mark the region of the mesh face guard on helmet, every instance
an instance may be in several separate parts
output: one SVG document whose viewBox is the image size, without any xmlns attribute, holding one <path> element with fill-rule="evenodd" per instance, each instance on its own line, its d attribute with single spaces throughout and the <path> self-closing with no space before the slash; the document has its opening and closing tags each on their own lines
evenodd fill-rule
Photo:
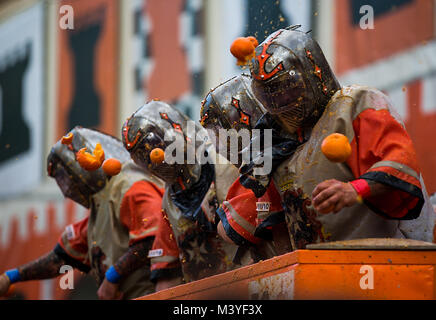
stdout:
<svg viewBox="0 0 436 320">
<path fill-rule="evenodd" d="M 150 158 L 150 153 L 154 148 L 159 148 L 165 151 L 175 140 L 170 139 L 165 142 L 165 134 L 175 138 L 176 141 L 183 142 L 183 159 L 187 160 L 186 152 L 191 143 L 189 137 L 196 133 L 187 133 L 187 122 L 190 121 L 186 116 L 176 109 L 165 103 L 158 101 L 152 101 L 139 108 L 124 124 L 122 130 L 122 135 L 124 146 L 130 153 L 133 160 L 145 170 L 155 175 L 170 184 L 180 182 L 179 177 L 183 180 L 188 179 L 189 176 L 195 176 L 198 169 L 196 164 L 187 164 L 185 160 L 181 163 L 174 163 L 170 164 L 166 162 L 160 163 L 153 163 Z M 195 131 L 202 130 L 200 126 L 196 126 Z"/>
<path fill-rule="evenodd" d="M 71 144 L 67 146 L 58 141 L 52 148 L 47 160 L 47 169 L 48 175 L 54 178 L 65 197 L 69 198 L 89 209 L 91 196 L 104 188 L 108 177 L 101 168 L 94 171 L 88 171 L 82 168 L 76 160 L 75 154 L 82 148 L 86 147 L 88 152 L 93 151 L 97 143 L 100 143 L 105 153 L 105 158 L 115 158 L 123 163 L 129 160 L 129 155 L 119 140 L 113 137 L 94 130 L 79 127 L 75 127 L 71 132 L 73 135 L 73 140 Z"/>
<path fill-rule="evenodd" d="M 201 119 L 200 124 L 208 130 L 209 136 L 215 135 L 213 140 L 217 152 L 224 156 L 223 150 L 227 151 L 225 154 L 228 160 L 230 160 L 230 139 L 224 139 L 219 133 L 220 129 L 230 130 L 233 129 L 238 132 L 243 129 L 248 130 L 250 134 L 256 123 L 261 116 L 267 112 L 261 104 L 254 96 L 251 90 L 251 84 L 252 80 L 250 76 L 243 74 L 242 75 L 234 77 L 210 91 L 203 102 L 200 115 Z M 244 147 L 240 138 L 238 141 L 239 145 L 238 151 L 241 151 Z"/>
<path fill-rule="evenodd" d="M 57 184 L 65 197 L 70 199 L 77 203 L 78 203 L 89 209 L 90 204 L 90 195 L 92 194 L 92 190 L 85 185 L 77 182 L 77 178 L 74 178 L 73 174 L 69 173 L 68 169 L 64 167 L 61 163 L 57 163 L 53 169 L 53 176 Z"/>
<path fill-rule="evenodd" d="M 329 66 L 318 44 L 304 32 L 294 30 L 280 29 L 272 34 L 256 48 L 256 54 L 250 66 L 253 79 L 252 87 L 254 95 L 259 99 L 266 109 L 278 119 L 287 130 L 292 132 L 301 127 L 313 125 L 322 114 L 326 105 L 335 92 L 340 88 L 339 84 Z"/>
<path fill-rule="evenodd" d="M 153 149 L 158 148 L 165 150 L 168 145 L 168 142 L 164 141 L 165 131 L 150 119 L 134 116 L 127 121 L 123 127 L 123 139 L 126 149 L 130 144 L 130 154 L 135 163 L 141 167 L 146 171 L 157 176 L 168 183 L 174 183 L 177 179 L 177 164 L 173 165 L 170 165 L 164 162 L 162 163 L 153 163 L 150 158 L 150 154 Z M 128 134 L 136 131 L 134 130 L 138 130 L 136 136 L 139 137 L 135 144 L 128 140 Z"/>
</svg>

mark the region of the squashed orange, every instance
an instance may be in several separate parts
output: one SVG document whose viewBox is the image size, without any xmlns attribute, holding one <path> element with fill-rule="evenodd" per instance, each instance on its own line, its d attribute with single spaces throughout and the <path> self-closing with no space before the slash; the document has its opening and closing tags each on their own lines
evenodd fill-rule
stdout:
<svg viewBox="0 0 436 320">
<path fill-rule="evenodd" d="M 71 132 L 67 134 L 68 135 L 62 137 L 61 142 L 62 144 L 66 145 L 70 145 L 72 143 L 73 139 L 73 133 Z"/>
<path fill-rule="evenodd" d="M 104 161 L 102 165 L 102 168 L 105 173 L 110 176 L 114 176 L 120 173 L 121 169 L 121 162 L 118 160 L 114 158 L 109 158 Z"/>
<path fill-rule="evenodd" d="M 165 151 L 160 148 L 154 148 L 150 153 L 150 159 L 152 163 L 158 164 L 163 162 L 165 158 Z"/>
<path fill-rule="evenodd" d="M 333 162 L 344 162 L 348 159 L 351 154 L 351 147 L 347 137 L 345 135 L 338 133 L 333 133 L 326 137 L 323 141 L 321 146 L 321 150 L 328 159 Z"/>
<path fill-rule="evenodd" d="M 237 58 L 237 64 L 240 65 L 245 65 L 248 61 L 250 59 L 254 57 L 255 53 L 255 46 L 253 43 L 253 41 L 245 37 L 240 37 L 236 39 L 235 39 L 231 45 L 230 50 L 233 56 Z"/>
<path fill-rule="evenodd" d="M 248 39 L 253 43 L 254 47 L 257 47 L 258 45 L 258 40 L 253 36 L 248 36 L 247 39 Z"/>
<path fill-rule="evenodd" d="M 79 163 L 82 168 L 89 171 L 93 171 L 99 169 L 101 166 L 105 158 L 104 151 L 102 148 L 100 143 L 97 143 L 95 148 L 92 154 L 86 152 L 86 147 L 79 150 L 76 154 L 76 159 Z"/>
<path fill-rule="evenodd" d="M 323 214 L 327 214 L 331 212 L 335 209 L 335 205 L 330 205 L 329 207 L 323 210 L 318 211 Z"/>
</svg>

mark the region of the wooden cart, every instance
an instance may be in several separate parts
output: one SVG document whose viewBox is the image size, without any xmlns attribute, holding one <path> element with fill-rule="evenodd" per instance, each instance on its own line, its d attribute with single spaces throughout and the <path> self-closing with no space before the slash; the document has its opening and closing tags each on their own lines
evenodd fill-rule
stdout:
<svg viewBox="0 0 436 320">
<path fill-rule="evenodd" d="M 361 239 L 309 245 L 305 250 L 299 250 L 235 270 L 178 286 L 139 298 L 143 300 L 156 299 L 318 299 L 436 299 L 435 273 L 436 259 L 436 244 L 407 239 Z"/>
</svg>

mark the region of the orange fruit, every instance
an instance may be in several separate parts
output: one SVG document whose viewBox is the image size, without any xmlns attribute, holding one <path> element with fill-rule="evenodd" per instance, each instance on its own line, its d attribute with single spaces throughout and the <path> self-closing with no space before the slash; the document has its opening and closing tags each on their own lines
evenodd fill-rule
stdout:
<svg viewBox="0 0 436 320">
<path fill-rule="evenodd" d="M 230 50 L 233 56 L 237 58 L 237 63 L 238 65 L 242 65 L 246 64 L 248 60 L 254 57 L 255 53 L 255 47 L 252 41 L 249 39 L 245 37 L 240 37 L 236 39 L 235 39 L 231 45 Z"/>
<path fill-rule="evenodd" d="M 258 45 L 258 40 L 253 36 L 248 36 L 247 39 L 248 39 L 253 43 L 254 47 L 257 47 Z"/>
<path fill-rule="evenodd" d="M 335 210 L 335 205 L 332 205 L 327 208 L 321 211 L 318 211 L 323 214 L 327 214 L 331 212 L 333 212 L 334 208 Z"/>
<path fill-rule="evenodd" d="M 333 133 L 326 137 L 323 141 L 321 146 L 321 150 L 328 159 L 333 162 L 344 162 L 348 159 L 351 154 L 351 147 L 347 137 L 345 135 L 338 133 Z"/>
<path fill-rule="evenodd" d="M 121 169 L 122 166 L 120 161 L 114 158 L 109 158 L 104 161 L 102 165 L 102 168 L 105 173 L 110 176 L 114 176 L 120 173 Z"/>
<path fill-rule="evenodd" d="M 160 148 L 154 148 L 150 153 L 150 159 L 152 163 L 158 164 L 164 162 L 165 156 L 165 151 Z"/>
<path fill-rule="evenodd" d="M 12 296 L 15 292 L 15 285 L 13 284 L 11 284 L 5 296 L 8 297 Z"/>
<path fill-rule="evenodd" d="M 62 137 L 61 142 L 62 144 L 66 145 L 70 145 L 72 143 L 73 139 L 73 133 L 69 132 L 71 133 L 69 133 L 65 136 Z"/>
<path fill-rule="evenodd" d="M 104 160 L 105 155 L 100 143 L 97 143 L 97 144 L 92 154 L 86 152 L 86 147 L 79 150 L 76 154 L 76 159 L 79 163 L 82 168 L 89 171 L 93 171 L 96 170 L 100 168 Z"/>
</svg>

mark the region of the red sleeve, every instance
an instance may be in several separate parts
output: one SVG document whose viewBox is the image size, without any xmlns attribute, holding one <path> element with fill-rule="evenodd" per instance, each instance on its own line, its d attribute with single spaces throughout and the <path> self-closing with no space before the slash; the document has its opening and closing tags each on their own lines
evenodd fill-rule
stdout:
<svg viewBox="0 0 436 320">
<path fill-rule="evenodd" d="M 180 268 L 178 247 L 169 222 L 161 207 L 164 190 L 159 188 L 152 183 L 144 180 L 135 182 L 129 190 L 124 195 L 120 211 L 120 220 L 129 229 L 129 246 L 148 237 L 154 237 L 153 244 L 151 249 L 147 255 L 151 262 L 151 279 L 156 280 L 162 277 L 170 277 L 171 275 L 164 270 L 171 269 L 176 269 Z"/>
<path fill-rule="evenodd" d="M 261 238 L 257 236 L 259 231 L 258 226 L 266 228 L 272 225 L 266 221 L 268 217 L 273 217 L 275 213 L 282 213 L 283 211 L 280 200 L 280 197 L 272 181 L 266 192 L 261 198 L 257 198 L 251 189 L 248 189 L 241 185 L 239 178 L 232 184 L 229 190 L 226 199 L 217 212 L 228 237 L 237 245 L 256 244 L 260 242 Z M 261 212 L 265 214 L 262 216 Z"/>
<path fill-rule="evenodd" d="M 153 183 L 143 180 L 134 183 L 124 195 L 120 209 L 120 219 L 122 223 L 129 231 L 129 246 L 148 237 L 155 237 L 158 232 L 159 226 L 159 218 L 161 215 L 161 208 L 162 198 L 164 190 L 159 188 Z"/>
<path fill-rule="evenodd" d="M 80 261 L 82 264 L 89 265 L 88 256 L 88 243 L 87 239 L 88 217 L 87 217 L 74 224 L 68 225 L 60 237 L 58 243 L 62 248 L 68 255 L 76 260 Z"/>
<path fill-rule="evenodd" d="M 160 277 L 165 277 L 168 275 L 162 270 L 175 269 L 180 269 L 179 253 L 178 246 L 166 213 L 162 210 L 159 221 L 159 231 L 153 243 L 152 250 L 149 251 L 148 256 L 151 260 L 151 278 L 154 280 Z"/>
<path fill-rule="evenodd" d="M 412 142 L 402 124 L 395 120 L 388 110 L 382 110 L 366 109 L 353 121 L 354 137 L 351 143 L 352 155 L 347 162 L 356 178 L 371 180 L 393 187 L 397 190 L 379 197 L 374 196 L 367 198 L 367 204 L 377 212 L 387 217 L 401 219 L 414 219 L 419 215 L 424 201 L 420 181 L 420 174 L 414 149 Z"/>
</svg>

